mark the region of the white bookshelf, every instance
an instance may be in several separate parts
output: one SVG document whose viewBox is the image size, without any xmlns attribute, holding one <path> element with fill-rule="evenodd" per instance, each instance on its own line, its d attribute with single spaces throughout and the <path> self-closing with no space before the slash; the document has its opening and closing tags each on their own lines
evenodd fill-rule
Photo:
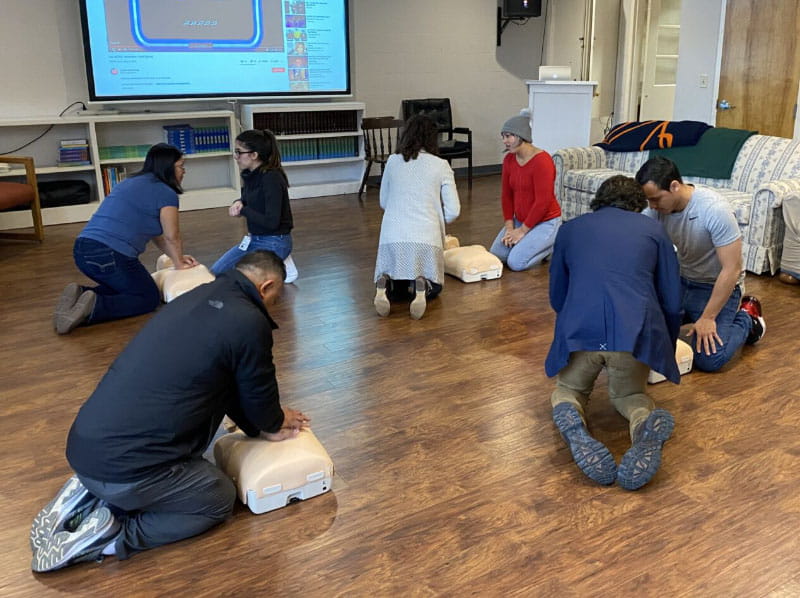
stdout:
<svg viewBox="0 0 800 598">
<path fill-rule="evenodd" d="M 291 199 L 357 193 L 365 168 L 363 140 L 361 126 L 365 105 L 359 102 L 327 102 L 322 103 L 264 104 L 247 104 L 242 106 L 242 124 L 245 129 L 269 129 L 273 131 L 281 147 L 282 163 L 290 183 L 289 195 Z"/>
<path fill-rule="evenodd" d="M 108 115 L 17 118 L 0 120 L 0 151 L 34 157 L 38 181 L 65 180 L 82 180 L 90 184 L 91 202 L 87 204 L 42 208 L 44 225 L 87 221 L 104 198 L 103 168 L 111 166 L 124 167 L 129 174 L 141 169 L 145 154 L 132 157 L 101 159 L 101 149 L 113 146 L 149 146 L 165 140 L 163 125 L 187 124 L 193 127 L 212 127 L 227 128 L 230 140 L 228 150 L 185 154 L 187 172 L 183 182 L 184 193 L 180 197 L 180 210 L 190 210 L 226 206 L 240 195 L 240 176 L 232 155 L 233 141 L 238 131 L 234 112 L 226 110 L 205 111 L 126 113 Z M 66 139 L 86 139 L 89 146 L 91 165 L 69 166 L 57 166 L 60 141 Z M 31 227 L 29 211 L 0 213 L 0 229 Z M 23 170 L 0 171 L 0 177 L 22 180 Z M 23 145 L 27 146 L 17 151 L 10 151 Z"/>
</svg>

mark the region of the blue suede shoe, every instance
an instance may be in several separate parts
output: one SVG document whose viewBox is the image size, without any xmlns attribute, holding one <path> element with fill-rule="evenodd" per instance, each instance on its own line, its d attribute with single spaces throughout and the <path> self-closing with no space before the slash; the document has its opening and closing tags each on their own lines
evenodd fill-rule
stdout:
<svg viewBox="0 0 800 598">
<path fill-rule="evenodd" d="M 609 485 L 614 483 L 617 473 L 616 464 L 612 455 L 605 445 L 592 437 L 588 432 L 579 413 L 573 404 L 565 403 L 560 403 L 553 408 L 553 418 L 556 425 L 569 447 L 575 462 L 584 474 L 597 483 L 604 485 Z"/>
<path fill-rule="evenodd" d="M 657 472 L 661 461 L 661 453 L 663 444 L 672 434 L 674 427 L 674 418 L 668 411 L 661 409 L 655 409 L 649 415 L 645 421 L 638 425 L 634 433 L 634 440 L 633 444 L 623 457 L 620 464 L 617 479 L 618 484 L 622 487 L 629 490 L 635 490 L 647 484 Z"/>
</svg>

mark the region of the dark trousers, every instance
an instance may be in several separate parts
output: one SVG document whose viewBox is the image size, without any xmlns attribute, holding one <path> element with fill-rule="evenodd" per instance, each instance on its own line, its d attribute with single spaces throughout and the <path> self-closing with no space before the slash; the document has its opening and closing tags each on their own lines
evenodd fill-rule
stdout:
<svg viewBox="0 0 800 598">
<path fill-rule="evenodd" d="M 116 552 L 118 559 L 125 559 L 135 553 L 197 535 L 224 521 L 231 515 L 236 497 L 236 490 L 231 480 L 218 468 L 202 458 L 195 458 L 164 468 L 141 480 L 125 483 L 110 483 L 98 481 L 79 475 L 79 479 L 92 494 L 108 503 L 122 525 L 122 529 L 115 543 Z"/>
<path fill-rule="evenodd" d="M 415 280 L 398 280 L 388 279 L 387 284 L 387 295 L 391 301 L 403 301 L 412 300 L 415 296 Z M 443 289 L 443 285 L 430 281 L 426 279 L 426 299 L 430 300 L 438 296 Z"/>
<path fill-rule="evenodd" d="M 95 240 L 80 237 L 75 240 L 73 252 L 75 262 L 80 271 L 99 285 L 95 287 L 86 287 L 96 293 L 96 303 L 87 323 L 95 323 L 153 312 L 160 305 L 160 293 L 152 277 L 139 260 L 122 254 Z"/>
</svg>

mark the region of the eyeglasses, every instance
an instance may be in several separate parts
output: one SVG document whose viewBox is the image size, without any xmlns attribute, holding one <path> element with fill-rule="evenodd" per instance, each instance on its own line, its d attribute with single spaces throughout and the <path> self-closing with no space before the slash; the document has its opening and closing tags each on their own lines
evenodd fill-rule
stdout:
<svg viewBox="0 0 800 598">
<path fill-rule="evenodd" d="M 256 152 L 251 150 L 249 151 L 244 151 L 237 149 L 236 148 L 233 152 L 236 157 L 238 157 L 242 155 L 256 153 Z"/>
</svg>

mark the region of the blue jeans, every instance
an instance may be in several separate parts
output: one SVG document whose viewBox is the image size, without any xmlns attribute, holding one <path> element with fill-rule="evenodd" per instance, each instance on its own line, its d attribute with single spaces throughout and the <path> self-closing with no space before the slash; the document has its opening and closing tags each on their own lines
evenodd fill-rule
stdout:
<svg viewBox="0 0 800 598">
<path fill-rule="evenodd" d="M 75 242 L 73 252 L 75 262 L 80 271 L 99 285 L 95 287 L 85 287 L 96 294 L 96 302 L 87 322 L 89 324 L 144 314 L 154 311 L 161 303 L 159 290 L 152 277 L 138 259 L 124 255 L 93 239 L 78 237 Z"/>
<path fill-rule="evenodd" d="M 505 227 L 500 230 L 489 251 L 496 256 L 512 270 L 517 271 L 525 270 L 541 262 L 551 254 L 557 233 L 561 223 L 561 218 L 557 217 L 540 223 L 532 229 L 513 247 L 506 247 L 502 241 L 506 231 Z M 515 228 L 521 226 L 520 222 L 514 219 Z"/>
<path fill-rule="evenodd" d="M 283 235 L 251 235 L 250 243 L 247 249 L 243 250 L 237 245 L 230 249 L 213 264 L 210 271 L 216 276 L 235 267 L 239 260 L 248 253 L 258 250 L 268 250 L 273 252 L 284 261 L 288 257 L 292 250 L 292 238 L 290 233 Z"/>
<path fill-rule="evenodd" d="M 722 344 L 717 346 L 717 352 L 710 355 L 696 351 L 696 339 L 691 343 L 694 350 L 694 367 L 702 371 L 711 372 L 719 370 L 733 357 L 736 352 L 745 342 L 750 332 L 752 325 L 752 320 L 748 314 L 740 310 L 741 296 L 741 289 L 737 286 L 715 319 L 718 336 L 722 339 Z M 695 322 L 699 319 L 711 295 L 713 288 L 712 284 L 693 282 L 681 277 L 683 319 L 684 323 Z"/>
</svg>

